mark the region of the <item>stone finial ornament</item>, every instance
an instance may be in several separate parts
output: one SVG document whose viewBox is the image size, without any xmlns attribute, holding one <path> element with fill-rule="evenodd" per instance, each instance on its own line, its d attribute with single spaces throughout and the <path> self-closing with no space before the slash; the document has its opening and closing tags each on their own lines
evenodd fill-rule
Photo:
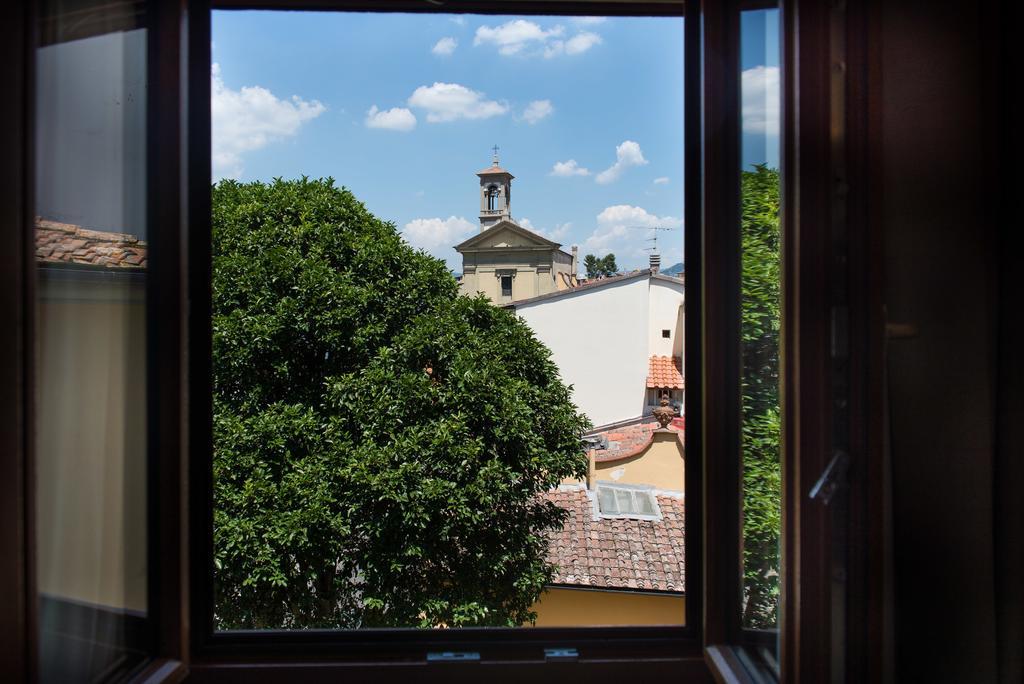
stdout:
<svg viewBox="0 0 1024 684">
<path fill-rule="evenodd" d="M 662 393 L 660 401 L 660 405 L 651 412 L 659 423 L 661 429 L 667 429 L 668 426 L 675 417 L 675 409 L 669 405 L 668 393 Z"/>
</svg>

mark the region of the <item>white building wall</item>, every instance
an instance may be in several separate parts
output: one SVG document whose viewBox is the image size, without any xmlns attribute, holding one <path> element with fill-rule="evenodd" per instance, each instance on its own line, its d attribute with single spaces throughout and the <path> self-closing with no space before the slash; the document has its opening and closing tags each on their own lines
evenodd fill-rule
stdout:
<svg viewBox="0 0 1024 684">
<path fill-rule="evenodd" d="M 670 356 L 680 356 L 683 329 L 682 328 L 681 308 L 684 302 L 684 284 L 651 278 L 649 304 L 650 308 L 649 345 L 649 355 Z M 662 335 L 662 330 L 670 330 L 670 337 L 665 339 Z"/>
<path fill-rule="evenodd" d="M 645 406 L 649 335 L 649 291 L 651 279 L 639 278 L 632 280 L 538 302 L 517 305 L 516 311 L 533 330 L 537 337 L 549 347 L 564 382 L 573 385 L 574 401 L 596 427 L 642 415 Z"/>
</svg>

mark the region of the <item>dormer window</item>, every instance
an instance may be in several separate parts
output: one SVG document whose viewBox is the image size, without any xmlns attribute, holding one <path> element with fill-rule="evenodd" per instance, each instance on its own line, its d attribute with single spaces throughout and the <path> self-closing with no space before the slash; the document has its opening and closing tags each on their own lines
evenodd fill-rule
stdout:
<svg viewBox="0 0 1024 684">
<path fill-rule="evenodd" d="M 597 487 L 596 494 L 598 513 L 604 517 L 622 517 L 646 519 L 659 519 L 661 514 L 652 489 L 648 487 L 600 483 Z"/>
</svg>

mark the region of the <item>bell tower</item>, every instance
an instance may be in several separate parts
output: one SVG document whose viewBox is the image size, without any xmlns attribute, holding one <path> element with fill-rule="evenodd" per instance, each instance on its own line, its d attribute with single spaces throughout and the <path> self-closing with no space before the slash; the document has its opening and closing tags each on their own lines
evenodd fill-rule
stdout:
<svg viewBox="0 0 1024 684">
<path fill-rule="evenodd" d="M 492 166 L 477 173 L 480 180 L 480 228 L 481 232 L 503 220 L 511 220 L 510 205 L 510 196 L 511 182 L 514 177 L 499 165 L 498 152 L 499 147 L 495 144 L 493 151 Z"/>
</svg>

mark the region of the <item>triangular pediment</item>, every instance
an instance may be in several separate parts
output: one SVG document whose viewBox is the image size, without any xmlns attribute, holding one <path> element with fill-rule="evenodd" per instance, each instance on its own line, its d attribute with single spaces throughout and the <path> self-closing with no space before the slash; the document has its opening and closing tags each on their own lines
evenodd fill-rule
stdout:
<svg viewBox="0 0 1024 684">
<path fill-rule="evenodd" d="M 521 248 L 532 249 L 543 247 L 556 249 L 560 247 L 560 243 L 553 242 L 508 220 L 503 220 L 490 227 L 481 233 L 470 238 L 455 246 L 458 251 L 485 249 Z"/>
</svg>

